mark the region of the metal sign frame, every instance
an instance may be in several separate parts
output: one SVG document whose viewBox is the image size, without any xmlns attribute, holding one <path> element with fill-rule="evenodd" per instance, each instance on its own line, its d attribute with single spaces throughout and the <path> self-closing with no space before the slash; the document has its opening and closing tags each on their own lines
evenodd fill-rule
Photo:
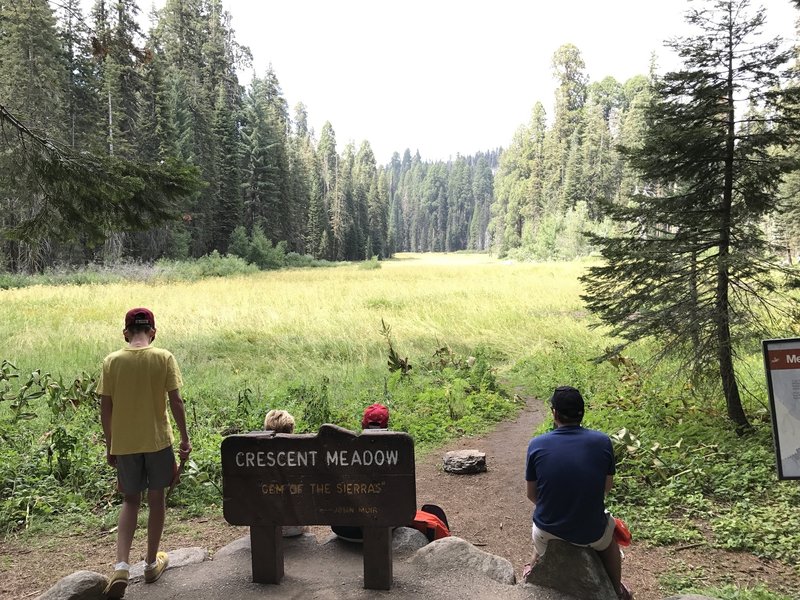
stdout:
<svg viewBox="0 0 800 600">
<path fill-rule="evenodd" d="M 778 478 L 782 480 L 800 480 L 800 338 L 767 339 L 762 342 L 762 347 L 771 413 Z"/>
</svg>

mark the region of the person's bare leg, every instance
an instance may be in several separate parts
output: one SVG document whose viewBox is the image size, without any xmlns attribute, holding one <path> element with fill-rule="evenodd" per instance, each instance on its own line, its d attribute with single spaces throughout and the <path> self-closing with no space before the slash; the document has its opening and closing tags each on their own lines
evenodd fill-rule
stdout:
<svg viewBox="0 0 800 600">
<path fill-rule="evenodd" d="M 137 522 L 140 500 L 140 493 L 132 495 L 124 495 L 123 504 L 119 515 L 118 528 L 116 558 L 118 563 L 122 562 L 129 563 L 129 557 Z"/>
<path fill-rule="evenodd" d="M 621 577 L 622 559 L 618 543 L 612 537 L 612 541 L 606 549 L 602 551 L 598 551 L 599 555 L 612 584 L 618 595 L 623 595 Z"/>
<path fill-rule="evenodd" d="M 165 502 L 165 492 L 163 488 L 159 490 L 148 490 L 148 505 L 149 509 L 148 520 L 148 532 L 147 555 L 146 560 L 147 564 L 152 564 L 155 562 L 164 526 L 166 509 Z"/>
</svg>

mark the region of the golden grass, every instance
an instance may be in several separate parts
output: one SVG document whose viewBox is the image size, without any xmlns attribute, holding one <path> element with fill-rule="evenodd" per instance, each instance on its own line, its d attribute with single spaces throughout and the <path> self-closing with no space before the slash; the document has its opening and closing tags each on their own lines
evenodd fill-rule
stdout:
<svg viewBox="0 0 800 600">
<path fill-rule="evenodd" d="M 265 272 L 250 276 L 208 279 L 190 283 L 140 283 L 28 288 L 0 291 L 2 357 L 25 369 L 39 368 L 69 376 L 81 371 L 96 372 L 104 355 L 122 345 L 123 313 L 133 306 L 148 306 L 155 312 L 159 332 L 156 343 L 176 353 L 189 386 L 201 381 L 211 387 L 268 386 L 279 380 L 315 378 L 318 373 L 336 374 L 343 379 L 352 378 L 364 368 L 383 368 L 386 346 L 379 332 L 382 317 L 392 328 L 392 338 L 398 352 L 415 360 L 429 356 L 440 344 L 466 350 L 484 345 L 512 362 L 563 336 L 586 335 L 585 318 L 578 294 L 582 263 L 523 264 L 497 261 L 486 255 L 454 254 L 401 254 L 394 260 L 382 262 L 380 269 L 359 269 L 356 265 L 333 268 Z"/>
</svg>

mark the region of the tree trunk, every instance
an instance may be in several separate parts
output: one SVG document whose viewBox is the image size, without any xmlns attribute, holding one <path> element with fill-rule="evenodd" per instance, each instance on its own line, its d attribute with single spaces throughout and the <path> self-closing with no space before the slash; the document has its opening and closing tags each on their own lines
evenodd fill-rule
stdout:
<svg viewBox="0 0 800 600">
<path fill-rule="evenodd" d="M 720 214 L 719 245 L 718 249 L 715 324 L 717 340 L 717 351 L 720 373 L 725 397 L 728 417 L 736 424 L 737 432 L 743 433 L 752 429 L 742 407 L 733 364 L 733 354 L 730 327 L 730 312 L 729 291 L 730 279 L 729 266 L 732 219 L 734 155 L 735 153 L 735 114 L 733 72 L 733 37 L 729 41 L 727 62 L 728 70 L 727 93 L 727 123 L 723 194 Z"/>
</svg>

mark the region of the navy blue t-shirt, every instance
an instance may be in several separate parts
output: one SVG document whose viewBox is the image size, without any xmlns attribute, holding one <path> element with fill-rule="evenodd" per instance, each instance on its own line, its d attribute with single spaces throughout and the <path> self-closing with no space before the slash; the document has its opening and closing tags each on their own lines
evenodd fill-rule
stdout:
<svg viewBox="0 0 800 600">
<path fill-rule="evenodd" d="M 526 466 L 526 481 L 535 481 L 537 488 L 537 501 L 533 515 L 533 520 L 537 527 L 552 534 L 575 544 L 590 544 L 603 536 L 607 523 L 604 501 L 606 476 L 615 474 L 615 461 L 611 442 L 606 434 L 579 426 L 564 426 L 532 439 L 528 446 Z"/>
</svg>

